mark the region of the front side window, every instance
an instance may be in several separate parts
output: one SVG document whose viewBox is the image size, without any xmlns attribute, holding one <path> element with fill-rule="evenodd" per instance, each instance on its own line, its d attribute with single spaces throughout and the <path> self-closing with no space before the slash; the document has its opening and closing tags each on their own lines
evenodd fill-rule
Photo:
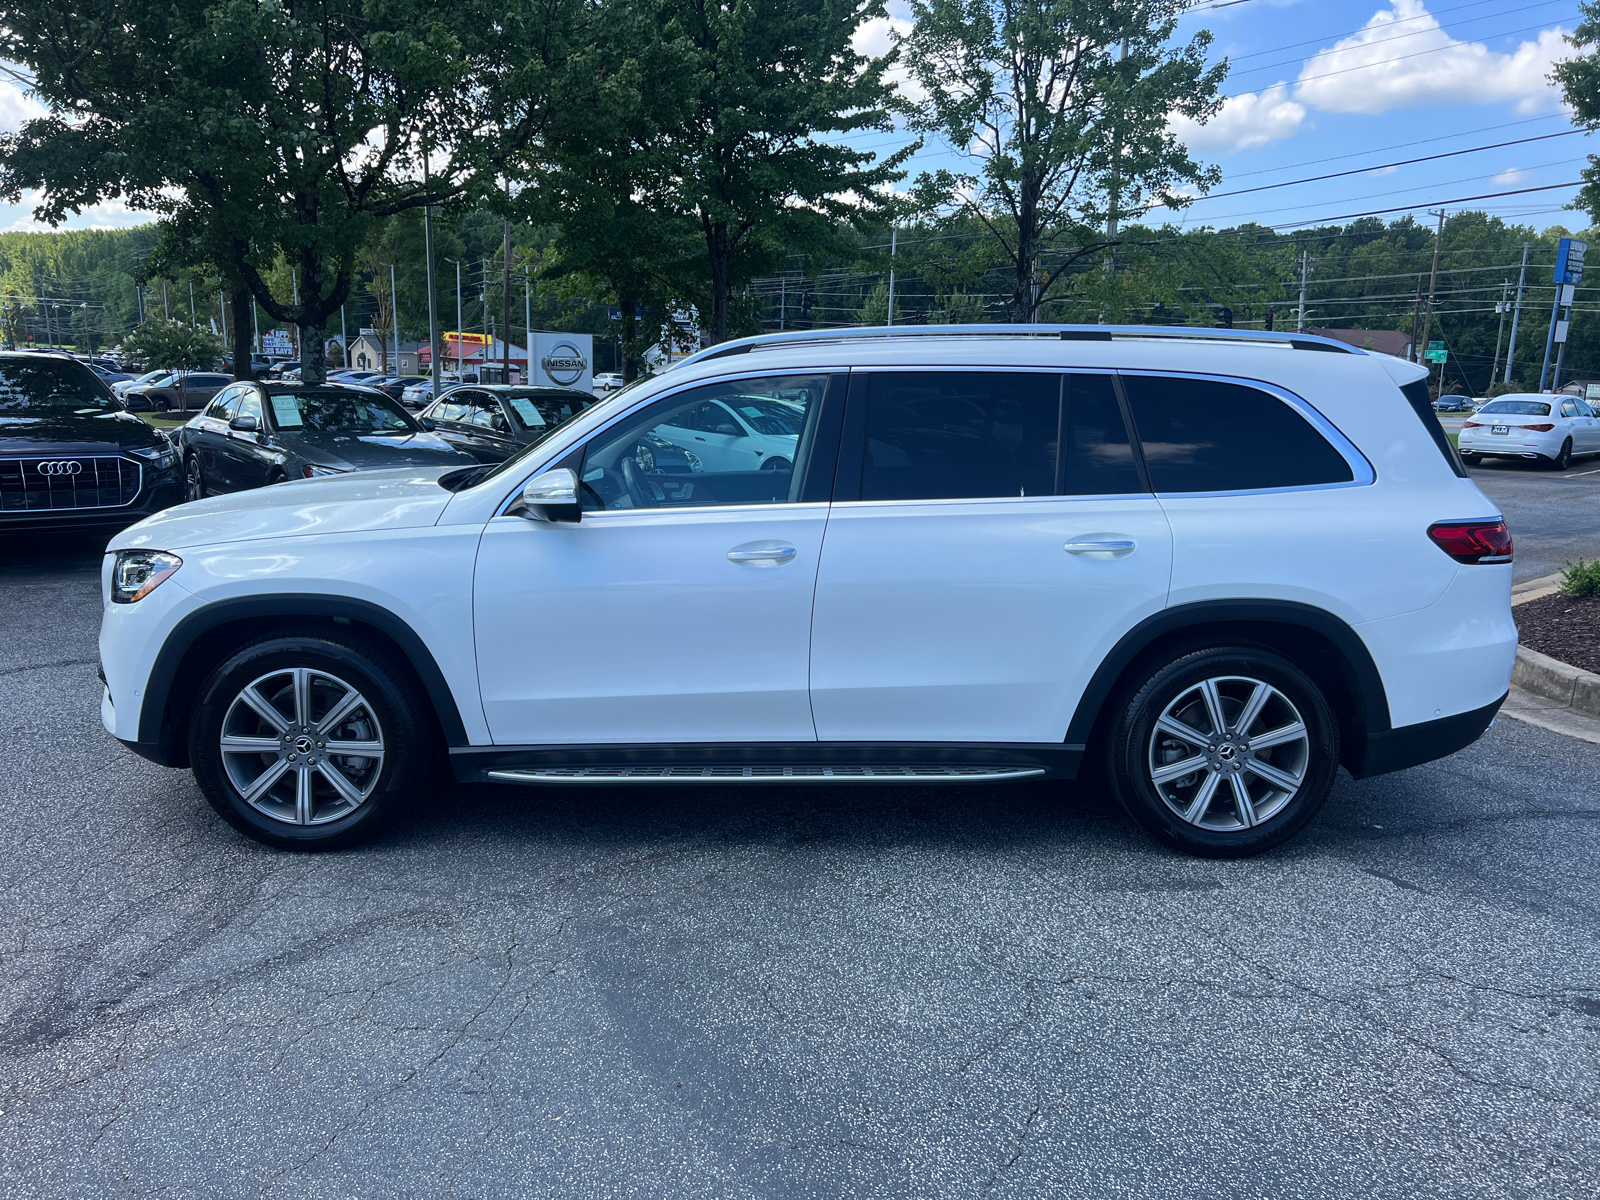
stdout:
<svg viewBox="0 0 1600 1200">
<path fill-rule="evenodd" d="M 236 408 L 233 413 L 234 418 L 250 416 L 255 419 L 259 428 L 263 427 L 264 419 L 260 393 L 252 388 L 245 388 L 240 391 Z"/>
<path fill-rule="evenodd" d="M 1307 419 L 1282 400 L 1257 388 L 1215 380 L 1131 374 L 1122 377 L 1153 489 L 1158 493 L 1213 492 L 1313 486 L 1354 481 L 1350 464 Z"/>
<path fill-rule="evenodd" d="M 229 411 L 232 406 L 237 404 L 239 400 L 248 389 L 247 384 L 222 389 L 213 399 L 205 411 L 205 417 L 226 422 L 230 419 Z"/>
<path fill-rule="evenodd" d="M 592 439 L 585 450 L 581 473 L 583 505 L 587 511 L 798 502 L 804 472 L 795 470 L 804 461 L 828 383 L 825 374 L 730 381 L 693 388 L 655 402 Z M 799 414 L 791 431 L 731 438 L 704 429 L 702 417 L 713 408 L 725 424 L 733 421 L 724 405 L 759 401 L 790 403 Z"/>
</svg>

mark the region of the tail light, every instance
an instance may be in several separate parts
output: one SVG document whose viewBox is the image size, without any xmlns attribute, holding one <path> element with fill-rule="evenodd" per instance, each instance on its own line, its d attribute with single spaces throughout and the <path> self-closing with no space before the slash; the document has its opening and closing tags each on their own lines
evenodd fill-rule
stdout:
<svg viewBox="0 0 1600 1200">
<path fill-rule="evenodd" d="M 1554 423 L 1541 423 L 1537 424 L 1531 424 L 1520 427 L 1528 431 L 1549 432 L 1555 428 Z"/>
<path fill-rule="evenodd" d="M 1462 429 L 1476 428 L 1481 427 L 1482 423 L 1474 421 L 1464 421 L 1462 425 Z"/>
<path fill-rule="evenodd" d="M 1467 521 L 1441 522 L 1430 526 L 1427 532 L 1431 540 L 1456 561 L 1467 564 L 1509 563 L 1513 555 L 1513 541 L 1505 522 L 1503 519 L 1494 521 Z"/>
</svg>

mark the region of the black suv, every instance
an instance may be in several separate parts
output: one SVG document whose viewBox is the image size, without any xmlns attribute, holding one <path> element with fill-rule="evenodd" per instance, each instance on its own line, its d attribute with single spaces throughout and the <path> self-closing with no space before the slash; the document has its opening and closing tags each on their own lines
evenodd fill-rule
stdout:
<svg viewBox="0 0 1600 1200">
<path fill-rule="evenodd" d="M 126 411 L 89 367 L 69 358 L 21 353 L 0 353 L 0 531 L 94 527 L 121 528 L 181 500 L 179 457 L 166 435 Z"/>
</svg>

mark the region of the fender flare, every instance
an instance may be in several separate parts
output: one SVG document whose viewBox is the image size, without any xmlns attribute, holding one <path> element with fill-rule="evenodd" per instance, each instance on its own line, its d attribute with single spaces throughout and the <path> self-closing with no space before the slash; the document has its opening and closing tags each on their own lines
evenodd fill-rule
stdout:
<svg viewBox="0 0 1600 1200">
<path fill-rule="evenodd" d="M 1064 740 L 1067 744 L 1086 745 L 1099 714 L 1120 678 L 1142 653 L 1158 641 L 1192 627 L 1222 624 L 1249 626 L 1263 624 L 1301 628 L 1324 637 L 1341 655 L 1361 708 L 1361 732 L 1370 735 L 1391 730 L 1389 706 L 1383 682 L 1366 644 L 1349 624 L 1324 609 L 1294 601 L 1253 599 L 1200 601 L 1168 608 L 1143 620 L 1124 635 L 1097 668 L 1078 703 Z"/>
<path fill-rule="evenodd" d="M 215 601 L 181 619 L 165 640 L 148 675 L 140 709 L 138 745 L 158 749 L 159 760 L 175 761 L 174 751 L 183 743 L 181 733 L 171 727 L 168 711 L 178 672 L 188 652 L 203 635 L 223 625 L 238 621 L 287 617 L 307 617 L 366 624 L 388 637 L 400 649 L 421 682 L 439 720 L 447 745 L 464 746 L 469 744 L 457 702 L 430 649 L 406 621 L 381 605 L 348 596 L 289 593 L 278 593 Z"/>
</svg>

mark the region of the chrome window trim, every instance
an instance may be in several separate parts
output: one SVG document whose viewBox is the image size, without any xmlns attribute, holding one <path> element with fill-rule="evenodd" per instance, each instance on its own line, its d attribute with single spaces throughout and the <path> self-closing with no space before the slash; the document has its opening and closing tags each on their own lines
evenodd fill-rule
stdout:
<svg viewBox="0 0 1600 1200">
<path fill-rule="evenodd" d="M 873 508 L 919 506 L 945 506 L 969 504 L 982 504 L 1039 505 L 1050 502 L 1076 504 L 1112 501 L 1144 500 L 1154 502 L 1158 497 L 1147 491 L 1124 493 L 1070 494 L 1050 494 L 1035 496 L 988 496 L 834 501 L 832 507 L 838 510 Z"/>
<path fill-rule="evenodd" d="M 760 371 L 742 371 L 699 379 L 675 388 L 665 388 L 628 407 L 606 423 L 586 433 L 579 441 L 563 446 L 522 477 L 515 487 L 496 507 L 491 519 L 506 515 L 506 510 L 518 501 L 527 482 L 554 463 L 577 450 L 645 407 L 700 387 L 745 379 L 777 378 L 802 374 L 832 375 L 850 373 L 851 367 L 770 368 Z M 768 509 L 780 506 L 775 505 L 704 506 L 710 508 L 758 507 Z M 798 507 L 786 503 L 782 507 Z"/>
<path fill-rule="evenodd" d="M 1320 411 L 1303 398 L 1279 385 L 1260 380 L 1228 375 L 1155 369 L 1127 368 L 1113 372 L 1120 376 L 1134 376 L 1230 383 L 1264 392 L 1283 402 L 1308 421 L 1345 460 L 1353 475 L 1352 480 L 1332 483 L 1287 485 L 1281 487 L 1184 492 L 1163 492 L 1157 489 L 1152 493 L 1158 497 L 1214 497 L 1282 494 L 1369 486 L 1377 482 L 1375 469 L 1359 448 Z"/>
</svg>

